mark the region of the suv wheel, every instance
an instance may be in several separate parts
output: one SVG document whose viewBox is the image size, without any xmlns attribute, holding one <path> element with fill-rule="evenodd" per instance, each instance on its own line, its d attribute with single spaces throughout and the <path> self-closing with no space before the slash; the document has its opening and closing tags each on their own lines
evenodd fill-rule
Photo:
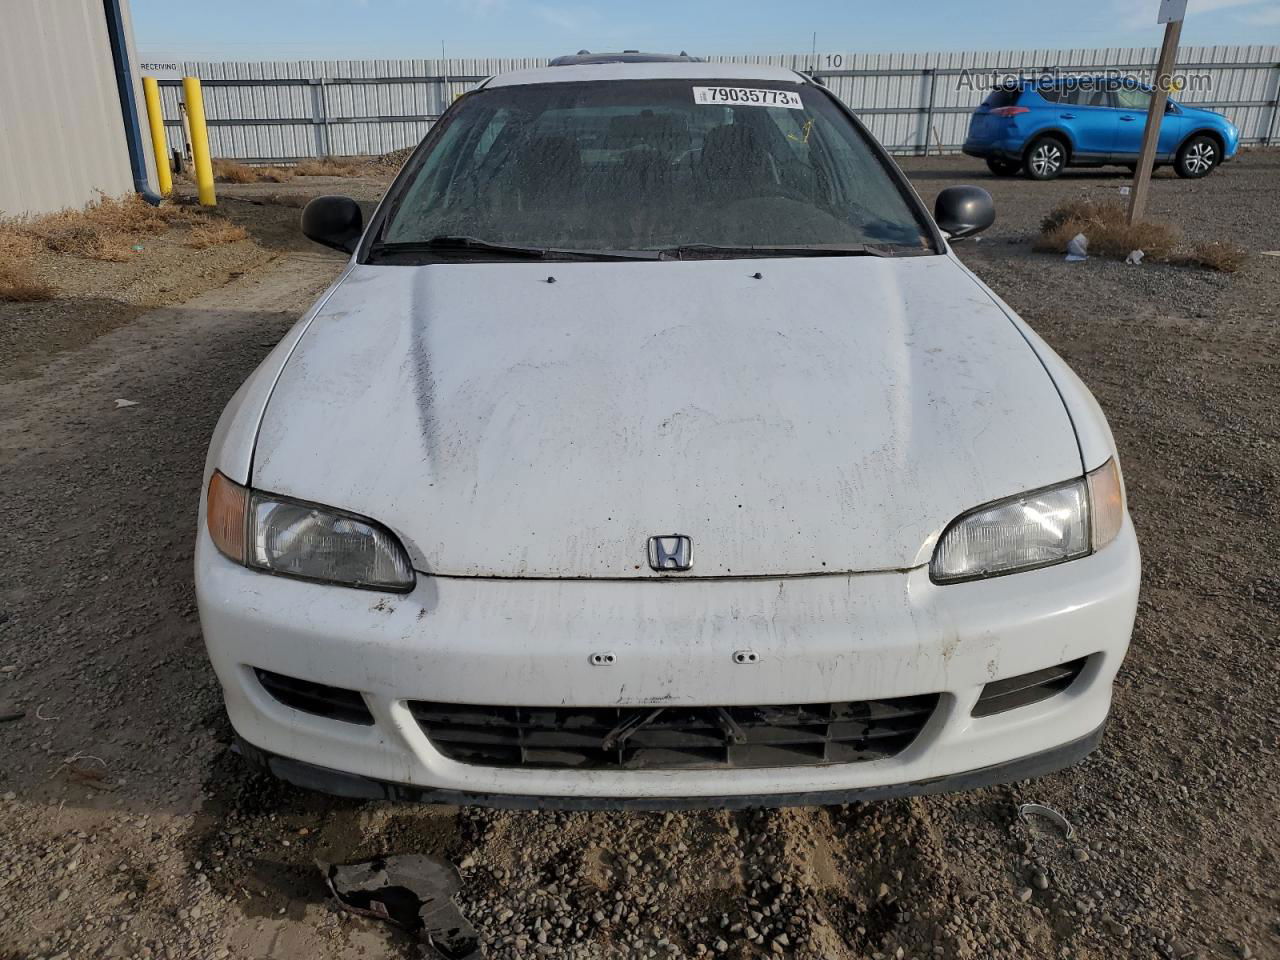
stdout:
<svg viewBox="0 0 1280 960">
<path fill-rule="evenodd" d="M 1198 135 L 1187 141 L 1178 151 L 1175 164 L 1175 170 L 1180 177 L 1192 179 L 1205 176 L 1216 166 L 1220 158 L 1218 145 L 1212 138 L 1204 135 Z"/>
<path fill-rule="evenodd" d="M 1067 156 L 1066 148 L 1061 141 L 1054 137 L 1045 136 L 1035 139 L 1027 149 L 1023 166 L 1028 177 L 1037 180 L 1048 180 L 1056 178 L 1066 166 Z"/>
<path fill-rule="evenodd" d="M 986 163 L 990 171 L 997 176 L 1012 176 L 1018 173 L 1023 164 L 1019 161 L 996 157 L 987 157 Z"/>
</svg>

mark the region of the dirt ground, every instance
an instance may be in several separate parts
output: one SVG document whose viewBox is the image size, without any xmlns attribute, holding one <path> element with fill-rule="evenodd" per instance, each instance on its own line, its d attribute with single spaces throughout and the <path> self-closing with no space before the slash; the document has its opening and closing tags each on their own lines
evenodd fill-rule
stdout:
<svg viewBox="0 0 1280 960">
<path fill-rule="evenodd" d="M 1156 180 L 1150 213 L 1177 223 L 1189 238 L 1234 239 L 1256 252 L 1239 274 L 1095 260 L 1078 265 L 1028 250 L 1038 219 L 1063 198 L 1118 196 L 1118 171 L 1073 172 L 1050 184 L 996 179 L 966 157 L 904 161 L 925 200 L 949 183 L 977 182 L 994 192 L 1000 220 L 980 241 L 958 244 L 960 254 L 1071 363 L 1101 401 L 1117 438 L 1144 557 L 1144 584 L 1132 649 L 1120 676 L 1104 746 L 1083 764 L 1044 779 L 944 797 L 780 811 L 655 814 L 513 812 L 355 802 L 306 793 L 250 773 L 228 749 L 231 733 L 203 650 L 191 583 L 192 539 L 205 446 L 219 412 L 238 385 L 338 271 L 342 259 L 304 242 L 295 231 L 300 197 L 336 191 L 375 201 L 382 179 L 222 186 L 222 212 L 254 233 L 244 259 L 198 296 L 0 358 L 0 813 L 0 958 L 406 958 L 420 955 L 402 933 L 334 909 L 314 864 L 403 851 L 443 854 L 463 868 L 462 909 L 486 938 L 489 957 L 1055 958 L 1280 957 L 1280 672 L 1280 259 L 1261 252 L 1280 250 L 1280 152 L 1252 152 L 1202 181 Z M 1076 839 L 1016 819 L 1018 803 L 1045 802 L 1070 818 Z M 91 293 L 45 306 L 70 330 Z M 27 307 L 4 306 L 0 328 L 23 322 Z"/>
</svg>

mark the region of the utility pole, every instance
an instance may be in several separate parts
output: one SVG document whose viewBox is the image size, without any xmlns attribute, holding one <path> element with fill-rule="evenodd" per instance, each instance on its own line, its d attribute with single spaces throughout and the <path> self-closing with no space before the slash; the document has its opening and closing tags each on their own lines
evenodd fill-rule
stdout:
<svg viewBox="0 0 1280 960">
<path fill-rule="evenodd" d="M 1165 23 L 1165 33 L 1158 60 L 1140 152 L 1130 197 L 1128 220 L 1131 225 L 1140 220 L 1144 214 L 1154 158 L 1158 144 L 1161 125 L 1165 114 L 1187 0 L 1161 0 L 1157 23 Z"/>
<path fill-rule="evenodd" d="M 442 39 L 441 44 L 441 59 L 443 72 L 442 91 L 442 97 L 441 116 L 448 110 L 451 102 L 450 95 L 451 90 L 450 84 L 448 63 L 445 50 L 445 43 Z"/>
</svg>

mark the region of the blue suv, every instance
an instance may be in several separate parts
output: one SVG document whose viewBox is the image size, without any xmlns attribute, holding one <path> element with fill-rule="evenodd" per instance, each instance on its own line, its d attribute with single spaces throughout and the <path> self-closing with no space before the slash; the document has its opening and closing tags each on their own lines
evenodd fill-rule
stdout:
<svg viewBox="0 0 1280 960">
<path fill-rule="evenodd" d="M 1136 167 L 1152 89 L 1129 79 L 1093 77 L 1046 77 L 1038 79 L 1023 79 L 998 85 L 973 114 L 963 153 L 985 159 L 993 174 L 1009 177 L 1023 170 L 1030 179 L 1052 180 L 1067 166 L 1099 166 L 1107 164 Z M 1160 132 L 1155 166 L 1172 164 L 1181 178 L 1200 178 L 1236 155 L 1240 130 L 1219 113 L 1178 104 L 1170 98 Z"/>
</svg>

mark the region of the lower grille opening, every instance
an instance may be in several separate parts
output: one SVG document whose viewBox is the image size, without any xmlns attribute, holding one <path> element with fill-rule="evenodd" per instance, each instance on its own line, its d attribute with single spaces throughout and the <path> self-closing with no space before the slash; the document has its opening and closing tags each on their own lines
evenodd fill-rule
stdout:
<svg viewBox="0 0 1280 960">
<path fill-rule="evenodd" d="M 254 667 L 255 675 L 262 686 L 272 697 L 285 705 L 303 712 L 349 723 L 372 726 L 374 720 L 359 692 L 290 677 Z"/>
<path fill-rule="evenodd" d="M 740 768 L 829 764 L 876 760 L 894 756 L 912 743 L 937 706 L 939 695 L 857 702 L 838 702 L 777 706 L 584 708 L 580 707 L 502 707 L 411 701 L 408 707 L 434 748 L 456 761 L 485 766 L 596 769 Z"/>
<path fill-rule="evenodd" d="M 972 711 L 972 717 L 985 717 L 1045 700 L 1064 691 L 1077 679 L 1087 662 L 1087 658 L 1081 658 L 1070 662 L 986 684 Z"/>
</svg>

